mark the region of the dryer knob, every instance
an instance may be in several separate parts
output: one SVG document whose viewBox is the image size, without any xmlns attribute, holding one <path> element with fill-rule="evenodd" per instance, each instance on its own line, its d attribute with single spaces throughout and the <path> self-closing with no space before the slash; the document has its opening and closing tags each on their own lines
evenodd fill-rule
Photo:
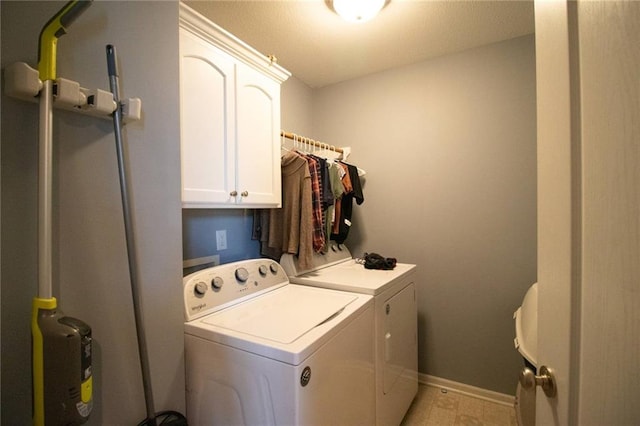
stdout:
<svg viewBox="0 0 640 426">
<path fill-rule="evenodd" d="M 267 266 L 265 265 L 260 265 L 259 268 L 259 272 L 261 276 L 266 276 L 268 271 Z"/>
<path fill-rule="evenodd" d="M 277 274 L 278 270 L 278 265 L 274 262 L 270 264 L 270 269 L 273 274 Z"/>
<path fill-rule="evenodd" d="M 249 274 L 246 268 L 241 267 L 241 268 L 236 269 L 235 274 L 236 279 L 241 282 L 243 283 L 247 281 L 249 276 Z"/>
</svg>

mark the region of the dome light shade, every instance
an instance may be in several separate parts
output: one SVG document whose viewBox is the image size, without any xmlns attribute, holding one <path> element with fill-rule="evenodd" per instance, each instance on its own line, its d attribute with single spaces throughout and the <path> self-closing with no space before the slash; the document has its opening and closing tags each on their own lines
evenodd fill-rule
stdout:
<svg viewBox="0 0 640 426">
<path fill-rule="evenodd" d="M 349 22 L 365 22 L 375 17 L 385 4 L 385 0 L 333 0 L 333 7 L 336 13 Z"/>
</svg>

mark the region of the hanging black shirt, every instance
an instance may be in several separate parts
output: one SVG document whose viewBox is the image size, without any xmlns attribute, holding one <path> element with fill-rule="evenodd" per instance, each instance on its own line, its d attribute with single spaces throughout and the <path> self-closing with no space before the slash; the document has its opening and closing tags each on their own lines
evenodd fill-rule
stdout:
<svg viewBox="0 0 640 426">
<path fill-rule="evenodd" d="M 341 214 L 339 219 L 339 232 L 331 234 L 331 240 L 333 240 L 340 244 L 344 243 L 348 235 L 351 226 L 351 222 L 353 206 L 353 201 L 354 199 L 359 206 L 364 202 L 364 197 L 360 180 L 358 173 L 357 167 L 346 163 L 341 163 L 346 165 L 348 169 L 349 177 L 351 181 L 353 189 L 352 191 L 343 195 L 340 201 L 341 203 Z"/>
</svg>

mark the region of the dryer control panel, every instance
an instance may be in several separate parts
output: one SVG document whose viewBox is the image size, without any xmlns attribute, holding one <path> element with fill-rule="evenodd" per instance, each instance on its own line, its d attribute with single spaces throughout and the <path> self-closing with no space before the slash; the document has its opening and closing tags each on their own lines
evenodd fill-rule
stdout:
<svg viewBox="0 0 640 426">
<path fill-rule="evenodd" d="M 183 287 L 185 314 L 185 321 L 189 321 L 236 304 L 260 294 L 288 284 L 289 280 L 283 268 L 275 261 L 268 259 L 250 259 L 204 269 L 186 276 L 183 280 Z"/>
</svg>

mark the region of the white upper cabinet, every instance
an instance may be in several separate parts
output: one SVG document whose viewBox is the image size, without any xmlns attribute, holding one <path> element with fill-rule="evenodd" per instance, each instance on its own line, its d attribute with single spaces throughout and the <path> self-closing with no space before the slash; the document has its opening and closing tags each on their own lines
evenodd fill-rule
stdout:
<svg viewBox="0 0 640 426">
<path fill-rule="evenodd" d="M 182 201 L 184 208 L 230 208 L 279 207 L 281 203 L 280 147 L 280 84 L 291 75 L 270 60 L 180 2 L 180 81 Z"/>
<path fill-rule="evenodd" d="M 231 57 L 193 34 L 181 29 L 180 34 L 181 64 L 180 75 L 181 119 L 180 117 L 181 136 L 182 200 L 184 204 L 203 205 L 213 203 L 229 203 L 233 201 L 229 195 L 235 184 L 235 169 L 234 150 L 235 136 L 234 111 L 235 101 L 233 81 L 235 65 Z"/>
</svg>

